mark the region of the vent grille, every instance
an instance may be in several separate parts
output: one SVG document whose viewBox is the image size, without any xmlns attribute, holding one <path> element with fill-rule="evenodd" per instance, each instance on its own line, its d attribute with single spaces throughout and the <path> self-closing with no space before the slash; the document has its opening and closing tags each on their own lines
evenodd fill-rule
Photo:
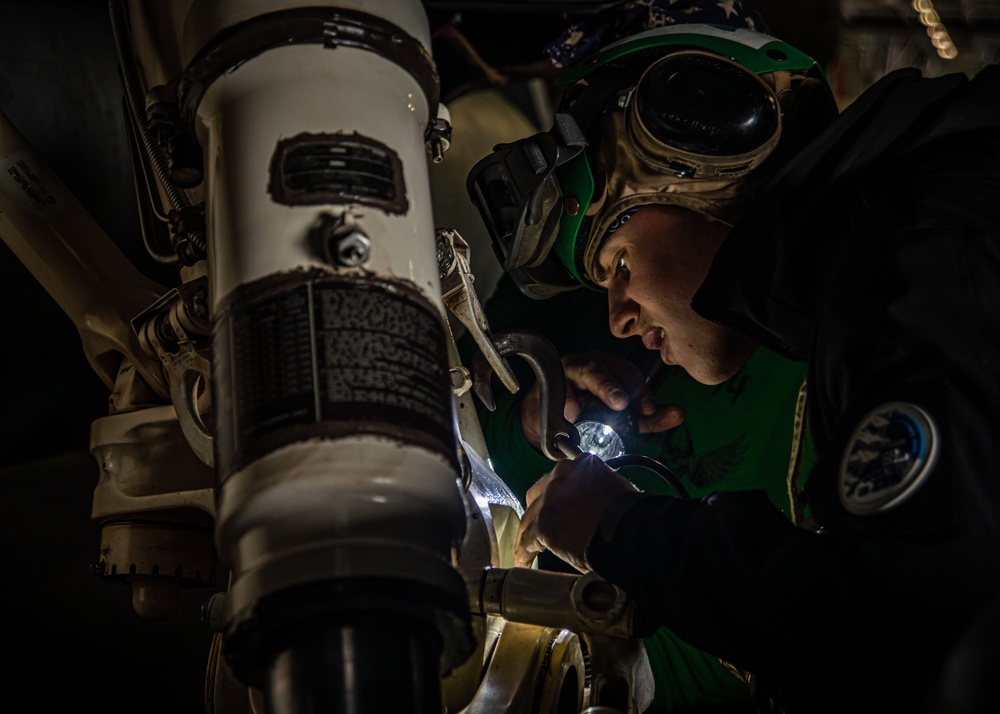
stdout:
<svg viewBox="0 0 1000 714">
<path fill-rule="evenodd" d="M 274 201 L 288 205 L 359 204 L 375 206 L 391 213 L 401 214 L 406 212 L 407 206 L 401 163 L 396 153 L 386 146 L 372 139 L 358 135 L 328 134 L 301 134 L 278 143 L 271 165 L 271 179 L 268 189 Z"/>
</svg>

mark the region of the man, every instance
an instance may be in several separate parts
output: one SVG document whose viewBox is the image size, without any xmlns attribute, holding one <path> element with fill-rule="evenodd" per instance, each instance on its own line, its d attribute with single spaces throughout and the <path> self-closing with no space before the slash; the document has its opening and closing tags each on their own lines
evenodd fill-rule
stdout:
<svg viewBox="0 0 1000 714">
<path fill-rule="evenodd" d="M 811 444 L 799 421 L 805 365 L 762 350 L 734 377 L 717 385 L 701 385 L 676 366 L 665 366 L 644 348 L 639 336 L 620 341 L 608 332 L 607 300 L 602 293 L 586 290 L 565 292 L 544 301 L 531 300 L 505 275 L 484 307 L 492 330 L 527 329 L 543 334 L 562 354 L 570 389 L 566 416 L 572 420 L 601 400 L 622 411 L 645 403 L 645 411 L 636 409 L 635 429 L 626 440 L 629 454 L 647 456 L 668 467 L 686 495 L 703 496 L 718 490 L 764 489 L 774 504 L 794 520 L 803 515 L 796 500 L 797 478 L 812 462 Z M 646 712 L 694 714 L 752 712 L 748 686 L 715 657 L 690 646 L 664 627 L 643 639 L 655 682 L 654 700 Z M 603 44 L 656 26 L 702 22 L 767 31 L 760 17 L 737 2 L 726 8 L 715 3 L 690 0 L 679 2 L 633 2 L 595 18 L 582 19 L 548 48 L 555 65 L 574 65 Z M 555 465 L 539 449 L 539 395 L 528 369 L 518 374 L 522 388 L 516 396 L 497 389 L 495 411 L 480 405 L 479 414 L 494 470 L 523 502 L 528 488 Z M 620 471 L 645 493 L 679 493 L 651 470 L 627 465 Z M 459 345 L 467 364 L 477 347 L 468 334 Z M 539 567 L 561 569 L 568 567 L 549 553 L 541 557 Z M 515 372 L 526 365 L 519 360 L 511 360 Z M 660 366 L 640 375 L 637 366 L 652 367 Z"/>
<path fill-rule="evenodd" d="M 589 394 L 601 393 L 602 370 L 609 367 L 634 378 L 631 383 L 638 394 L 643 383 L 660 408 L 626 440 L 629 455 L 640 454 L 667 466 L 686 494 L 704 496 L 719 490 L 761 489 L 790 518 L 798 518 L 794 500 L 796 477 L 812 464 L 812 449 L 806 431 L 797 425 L 805 366 L 761 349 L 736 376 L 718 385 L 699 384 L 680 368 L 664 365 L 636 338 L 617 340 L 608 331 L 607 298 L 593 291 L 567 292 L 541 302 L 523 296 L 509 276 L 504 276 L 484 308 L 492 330 L 527 329 L 542 334 L 565 356 L 564 363 L 574 396 L 585 405 Z M 753 712 L 748 686 L 714 656 L 692 647 L 664 627 L 643 639 L 656 687 L 647 714 Z M 494 391 L 496 410 L 478 409 L 493 469 L 522 501 L 531 485 L 556 465 L 540 451 L 538 393 L 522 360 L 510 359 L 522 387 L 516 396 L 501 388 Z M 649 469 L 622 465 L 618 470 L 643 492 L 676 495 L 677 491 Z M 538 568 L 564 570 L 568 568 L 550 554 L 542 554 Z M 467 364 L 477 347 L 468 335 L 459 343 Z M 650 366 L 650 362 L 661 367 L 645 383 L 636 365 Z M 684 419 L 679 425 L 677 404 L 683 407 Z M 571 409 L 567 417 L 576 422 L 579 413 Z M 608 382 L 612 389 L 619 387 L 617 379 Z"/>
<path fill-rule="evenodd" d="M 730 379 L 761 347 L 808 364 L 807 412 L 817 459 L 802 494 L 818 527 L 793 525 L 760 491 L 720 492 L 698 499 L 643 493 L 592 455 L 563 461 L 529 490 L 514 560 L 525 567 L 545 548 L 582 571 L 592 570 L 625 588 L 645 617 L 747 673 L 758 698 L 773 710 L 792 712 L 921 711 L 951 653 L 997 594 L 1000 576 L 996 423 L 1000 423 L 1000 146 L 1000 67 L 989 66 L 972 79 L 956 75 L 929 80 L 908 69 L 887 75 L 834 120 L 823 105 L 822 87 L 787 47 L 766 47 L 734 34 L 735 48 L 714 28 L 687 27 L 685 38 L 648 35 L 605 49 L 570 76 L 565 116 L 546 140 L 503 148 L 470 175 L 470 191 L 485 216 L 506 269 L 526 292 L 545 297 L 578 282 L 607 292 L 611 330 L 618 337 L 634 337 L 705 385 Z M 543 156 L 531 178 L 518 178 L 515 151 L 525 147 L 527 156 Z M 500 211 L 506 199 L 522 211 Z"/>
</svg>

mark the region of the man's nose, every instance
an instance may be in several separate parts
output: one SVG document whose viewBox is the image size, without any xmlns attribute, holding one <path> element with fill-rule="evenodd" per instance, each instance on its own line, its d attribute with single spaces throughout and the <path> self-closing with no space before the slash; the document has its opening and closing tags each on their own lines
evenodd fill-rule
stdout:
<svg viewBox="0 0 1000 714">
<path fill-rule="evenodd" d="M 609 320 L 610 331 L 617 337 L 626 338 L 636 333 L 638 323 L 639 309 L 638 305 L 627 297 L 621 289 L 611 288 L 608 292 Z"/>
</svg>

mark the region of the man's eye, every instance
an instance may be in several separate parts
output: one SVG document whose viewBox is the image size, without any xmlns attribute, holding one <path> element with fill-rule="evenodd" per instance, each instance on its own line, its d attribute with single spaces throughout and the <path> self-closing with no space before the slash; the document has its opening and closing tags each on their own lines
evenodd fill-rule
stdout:
<svg viewBox="0 0 1000 714">
<path fill-rule="evenodd" d="M 614 273 L 615 275 L 620 277 L 627 274 L 628 270 L 624 256 L 620 256 L 615 260 Z"/>
</svg>

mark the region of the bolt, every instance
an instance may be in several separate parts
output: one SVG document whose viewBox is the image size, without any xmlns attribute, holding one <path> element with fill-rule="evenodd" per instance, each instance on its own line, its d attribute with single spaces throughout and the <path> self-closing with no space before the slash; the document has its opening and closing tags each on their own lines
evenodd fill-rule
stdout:
<svg viewBox="0 0 1000 714">
<path fill-rule="evenodd" d="M 439 137 L 434 137 L 429 143 L 429 149 L 434 163 L 441 163 L 443 160 L 443 155 L 447 144 Z"/>
<path fill-rule="evenodd" d="M 206 320 L 208 315 L 208 297 L 206 288 L 200 288 L 188 295 L 188 307 L 193 317 L 200 320 Z"/>
<path fill-rule="evenodd" d="M 360 266 L 368 260 L 371 242 L 369 238 L 359 230 L 353 229 L 343 235 L 332 237 L 333 249 L 331 253 L 339 264 L 348 267 Z"/>
</svg>

